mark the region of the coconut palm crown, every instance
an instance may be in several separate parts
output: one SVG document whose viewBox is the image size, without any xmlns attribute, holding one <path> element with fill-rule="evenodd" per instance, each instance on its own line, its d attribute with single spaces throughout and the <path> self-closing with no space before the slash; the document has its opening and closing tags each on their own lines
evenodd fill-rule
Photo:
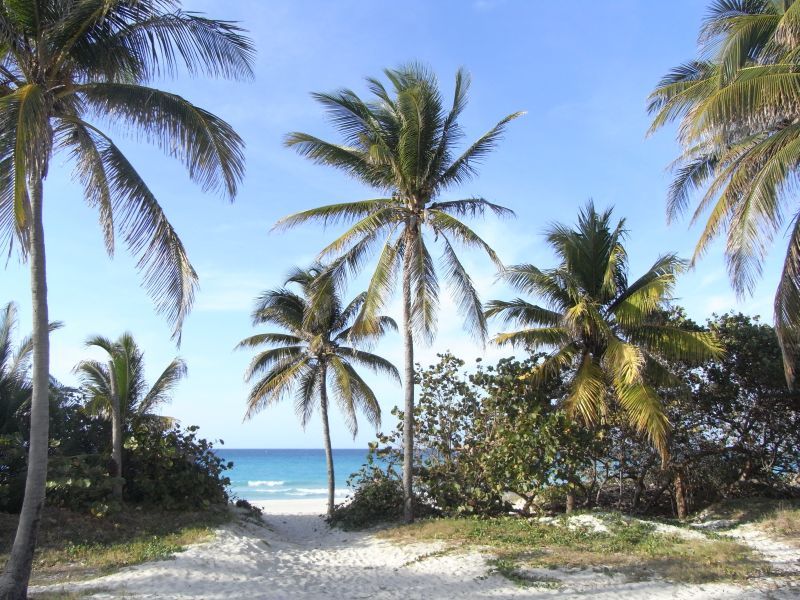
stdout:
<svg viewBox="0 0 800 600">
<path fill-rule="evenodd" d="M 115 341 L 97 335 L 86 341 L 86 347 L 99 348 L 107 354 L 107 361 L 89 360 L 82 361 L 74 368 L 81 381 L 81 388 L 87 398 L 86 412 L 106 418 L 112 425 L 112 458 L 117 478 L 114 488 L 114 495 L 121 500 L 124 471 L 122 450 L 126 433 L 139 424 L 147 422 L 162 426 L 171 422 L 169 418 L 151 413 L 156 407 L 171 400 L 171 395 L 176 385 L 186 374 L 186 365 L 182 359 L 176 358 L 169 364 L 148 391 L 144 371 L 144 355 L 131 334 L 126 332 Z"/>
<path fill-rule="evenodd" d="M 612 400 L 617 403 L 635 429 L 646 435 L 665 458 L 669 423 L 655 388 L 660 385 L 677 385 L 677 380 L 670 373 L 664 360 L 698 361 L 719 354 L 719 346 L 709 334 L 682 330 L 658 318 L 670 297 L 677 275 L 685 264 L 672 253 L 659 257 L 650 269 L 636 281 L 629 283 L 627 255 L 623 243 L 626 233 L 623 220 L 613 225 L 611 210 L 598 213 L 590 202 L 580 213 L 576 229 L 554 224 L 547 232 L 546 240 L 560 261 L 554 269 L 541 269 L 529 264 L 511 266 L 500 276 L 519 292 L 544 299 L 544 305 L 533 304 L 521 297 L 508 301 L 494 300 L 487 303 L 486 315 L 523 328 L 498 335 L 493 340 L 499 344 L 510 344 L 532 349 L 549 348 L 553 350 L 529 376 L 536 383 L 558 375 L 568 368 L 574 369 L 565 403 L 569 410 L 591 425 L 598 423 L 607 414 Z"/>
<path fill-rule="evenodd" d="M 682 155 L 674 162 L 675 176 L 669 192 L 667 210 L 671 220 L 687 211 L 694 193 L 701 192 L 691 222 L 706 221 L 695 251 L 694 260 L 703 255 L 715 238 L 725 233 L 725 255 L 732 285 L 739 296 L 752 292 L 763 271 L 764 260 L 776 236 L 787 234 L 787 249 L 774 301 L 775 324 L 783 352 L 787 380 L 792 384 L 796 359 L 800 350 L 800 212 L 795 194 L 800 155 L 800 2 L 789 0 L 715 0 L 700 31 L 700 58 L 681 65 L 665 75 L 650 96 L 649 110 L 654 117 L 652 131 L 672 122 L 678 122 Z"/>
<path fill-rule="evenodd" d="M 148 389 L 144 367 L 144 354 L 131 334 L 126 332 L 114 341 L 102 336 L 95 336 L 87 340 L 86 346 L 102 349 L 107 355 L 108 361 L 90 360 L 81 361 L 75 368 L 87 400 L 84 408 L 87 413 L 111 419 L 112 399 L 116 396 L 119 400 L 121 422 L 123 429 L 130 429 L 141 423 L 147 422 L 166 423 L 165 418 L 154 413 L 155 409 L 171 400 L 176 385 L 187 375 L 187 364 L 180 358 L 173 359 Z"/>
<path fill-rule="evenodd" d="M 336 257 L 331 266 L 331 284 L 340 285 L 347 275 L 358 272 L 376 250 L 379 257 L 368 286 L 363 307 L 354 325 L 354 331 L 369 331 L 399 281 L 401 287 L 405 357 L 404 384 L 404 471 L 405 520 L 413 520 L 411 480 L 413 453 L 414 373 L 413 347 L 415 334 L 430 342 L 435 334 L 439 292 L 439 274 L 444 274 L 469 330 L 483 341 L 486 329 L 481 302 L 470 277 L 457 254 L 458 246 L 482 250 L 500 269 L 502 265 L 494 250 L 460 219 L 493 213 L 502 216 L 513 214 L 510 210 L 479 197 L 441 198 L 477 175 L 477 165 L 498 144 L 508 123 L 523 113 L 511 113 L 459 154 L 458 147 L 464 135 L 458 121 L 466 106 L 470 77 L 462 70 L 457 71 L 452 104 L 444 103 L 436 77 L 422 65 L 413 64 L 384 71 L 389 87 L 376 78 L 367 78 L 367 86 L 373 98 L 365 100 L 349 89 L 312 95 L 328 112 L 330 120 L 342 136 L 342 143 L 328 142 L 307 133 L 289 133 L 285 143 L 316 163 L 337 168 L 383 194 L 377 198 L 314 208 L 283 218 L 276 226 L 283 229 L 313 220 L 329 226 L 345 221 L 353 225 L 321 251 L 319 257 Z M 440 271 L 431 253 L 433 243 L 441 244 Z"/>
<path fill-rule="evenodd" d="M 359 294 L 345 306 L 334 287 L 327 280 L 329 272 L 318 264 L 308 269 L 293 269 L 282 288 L 266 291 L 257 300 L 253 315 L 253 326 L 278 325 L 283 332 L 258 333 L 241 341 L 237 348 L 267 348 L 254 355 L 244 377 L 253 384 L 247 400 L 246 420 L 263 409 L 288 397 L 294 397 L 295 409 L 304 428 L 318 407 L 321 417 L 328 472 L 328 514 L 332 514 L 334 506 L 335 479 L 328 416 L 328 389 L 332 388 L 350 433 L 355 437 L 358 430 L 357 412 L 362 412 L 373 426 L 379 426 L 381 414 L 379 403 L 373 391 L 357 372 L 356 367 L 362 367 L 399 382 L 399 372 L 388 360 L 356 346 L 369 345 L 385 332 L 398 329 L 395 322 L 387 316 L 377 316 L 371 333 L 365 334 L 353 331 L 353 324 L 366 299 L 366 293 Z M 287 286 L 299 288 L 298 294 Z"/>
</svg>

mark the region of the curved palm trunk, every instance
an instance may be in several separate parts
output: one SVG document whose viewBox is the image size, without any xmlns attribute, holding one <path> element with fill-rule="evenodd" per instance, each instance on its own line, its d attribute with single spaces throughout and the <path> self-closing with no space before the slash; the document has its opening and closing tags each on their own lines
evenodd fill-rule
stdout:
<svg viewBox="0 0 800 600">
<path fill-rule="evenodd" d="M 411 246 L 408 234 L 404 250 L 402 289 L 402 321 L 404 345 L 404 373 L 403 377 L 404 397 L 403 456 L 403 489 L 404 507 L 403 514 L 405 522 L 412 522 L 414 518 L 413 495 L 414 405 L 414 356 L 411 314 Z"/>
<path fill-rule="evenodd" d="M 47 470 L 49 415 L 49 339 L 45 247 L 43 220 L 43 182 L 41 178 L 32 185 L 31 207 L 30 256 L 33 327 L 32 335 L 33 343 L 32 391 L 29 451 L 25 493 L 17 530 L 10 556 L 0 580 L 0 600 L 26 599 L 37 533 L 44 501 Z"/>
<path fill-rule="evenodd" d="M 320 382 L 320 410 L 323 427 L 323 436 L 326 458 L 328 489 L 328 494 L 327 513 L 328 517 L 332 517 L 334 509 L 335 485 L 335 477 L 330 434 L 328 414 L 328 404 L 326 382 L 326 366 L 321 367 Z"/>
</svg>

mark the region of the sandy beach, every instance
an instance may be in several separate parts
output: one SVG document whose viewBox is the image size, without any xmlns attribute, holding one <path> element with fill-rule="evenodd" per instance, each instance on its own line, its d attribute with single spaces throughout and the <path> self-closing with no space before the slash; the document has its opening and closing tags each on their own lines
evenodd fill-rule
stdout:
<svg viewBox="0 0 800 600">
<path fill-rule="evenodd" d="M 193 546 L 169 560 L 138 565 L 105 577 L 63 586 L 35 587 L 30 592 L 72 592 L 90 598 L 236 599 L 240 598 L 317 600 L 394 599 L 444 600 L 454 598 L 572 598 L 676 600 L 749 599 L 761 598 L 788 599 L 800 596 L 800 551 L 744 528 L 735 535 L 759 550 L 781 576 L 774 579 L 762 579 L 746 587 L 729 584 L 681 585 L 660 581 L 628 582 L 624 576 L 592 571 L 547 570 L 547 575 L 561 580 L 561 588 L 520 587 L 492 571 L 486 560 L 490 557 L 474 550 L 440 553 L 444 546 L 434 543 L 402 545 L 375 537 L 374 533 L 348 532 L 329 528 L 319 516 L 326 506 L 320 500 L 258 502 L 264 513 L 264 526 L 246 521 L 220 527 L 213 541 Z"/>
</svg>

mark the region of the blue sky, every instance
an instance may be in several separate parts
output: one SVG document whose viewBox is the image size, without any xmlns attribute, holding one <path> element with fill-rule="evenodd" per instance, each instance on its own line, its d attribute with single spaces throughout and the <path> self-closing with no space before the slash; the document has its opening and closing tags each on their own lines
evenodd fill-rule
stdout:
<svg viewBox="0 0 800 600">
<path fill-rule="evenodd" d="M 92 355 L 82 345 L 91 333 L 114 337 L 128 329 L 145 349 L 151 380 L 178 353 L 188 362 L 189 375 L 163 412 L 200 427 L 206 437 L 224 439 L 227 447 L 319 447 L 321 438 L 317 421 L 302 432 L 289 401 L 242 423 L 247 388 L 242 378 L 250 354 L 232 351 L 238 341 L 254 332 L 248 315 L 255 295 L 279 284 L 291 265 L 306 265 L 337 231 L 311 226 L 285 233 L 269 233 L 272 223 L 285 214 L 323 204 L 374 197 L 372 192 L 338 172 L 310 164 L 282 146 L 282 136 L 294 129 L 333 139 L 335 134 L 308 93 L 347 87 L 363 92 L 363 78 L 411 60 L 425 62 L 438 74 L 445 94 L 451 93 L 453 74 L 462 65 L 472 73 L 471 101 L 462 121 L 469 142 L 508 113 L 526 109 L 527 115 L 511 124 L 505 140 L 458 196 L 481 196 L 514 209 L 517 220 L 479 222 L 474 225 L 507 264 L 526 262 L 549 267 L 553 260 L 539 234 L 552 221 L 572 222 L 589 197 L 600 207 L 613 205 L 630 230 L 631 277 L 635 277 L 665 251 L 690 256 L 699 231 L 684 221 L 667 226 L 664 208 L 668 165 L 678 152 L 672 129 L 645 139 L 649 121 L 645 110 L 646 96 L 664 71 L 695 54 L 697 30 L 707 4 L 700 0 L 612 0 L 563 3 L 515 0 L 407 1 L 187 0 L 184 7 L 218 18 L 242 21 L 258 47 L 255 82 L 236 83 L 184 78 L 158 83 L 229 120 L 247 141 L 247 178 L 235 203 L 201 193 L 179 166 L 153 148 L 130 140 L 120 143 L 149 183 L 182 238 L 201 279 L 196 305 L 186 324 L 180 350 L 170 340 L 170 330 L 140 286 L 133 261 L 121 247 L 112 261 L 106 256 L 96 216 L 83 202 L 80 190 L 71 180 L 67 157 L 56 156 L 46 186 L 45 208 L 51 318 L 66 325 L 52 336 L 52 373 L 65 383 L 75 384 L 71 369 L 78 360 Z M 771 319 L 771 295 L 777 281 L 783 244 L 781 240 L 767 261 L 764 277 L 753 296 L 738 303 L 729 285 L 719 244 L 677 285 L 678 300 L 697 321 L 732 308 Z M 418 360 L 426 365 L 447 348 L 467 360 L 507 356 L 510 351 L 476 346 L 462 330 L 460 320 L 444 294 L 438 338 L 432 347 L 418 349 Z M 1 300 L 19 303 L 22 331 L 30 329 L 28 269 L 13 255 L 3 270 Z M 466 254 L 464 259 L 484 299 L 509 297 L 510 292 L 494 282 L 494 268 L 484 257 Z M 334 447 L 364 447 L 374 433 L 365 422 L 354 441 L 334 413 L 332 426 Z M 384 430 L 391 426 L 390 408 L 401 401 L 400 388 L 370 377 L 385 413 Z M 383 341 L 375 351 L 401 365 L 399 336 Z M 355 280 L 351 292 L 359 292 L 364 280 Z M 388 310 L 399 317 L 396 303 Z"/>
</svg>

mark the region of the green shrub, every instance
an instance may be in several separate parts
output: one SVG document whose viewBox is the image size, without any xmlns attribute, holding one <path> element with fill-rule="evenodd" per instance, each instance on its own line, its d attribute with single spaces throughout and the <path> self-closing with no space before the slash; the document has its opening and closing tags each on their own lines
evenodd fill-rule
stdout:
<svg viewBox="0 0 800 600">
<path fill-rule="evenodd" d="M 366 528 L 382 523 L 397 521 L 403 516 L 403 495 L 401 482 L 398 478 L 389 476 L 380 469 L 374 469 L 369 477 L 361 478 L 351 498 L 344 504 L 336 507 L 333 514 L 328 520 L 330 524 L 348 530 Z"/>
<path fill-rule="evenodd" d="M 87 512 L 100 517 L 120 508 L 117 502 L 112 499 L 112 492 L 115 478 L 109 475 L 108 468 L 109 456 L 97 454 L 64 457 L 58 456 L 51 457 L 48 464 L 47 501 L 50 505 L 69 509 L 78 512 Z"/>
<path fill-rule="evenodd" d="M 126 480 L 125 493 L 126 501 L 157 504 L 167 510 L 183 510 L 200 509 L 228 502 L 227 487 L 231 481 L 224 473 L 234 465 L 225 462 L 214 453 L 212 443 L 197 436 L 198 427 L 192 426 L 183 431 L 178 425 L 166 430 L 150 426 L 139 426 L 125 441 L 125 455 L 123 459 L 123 471 Z"/>
</svg>

